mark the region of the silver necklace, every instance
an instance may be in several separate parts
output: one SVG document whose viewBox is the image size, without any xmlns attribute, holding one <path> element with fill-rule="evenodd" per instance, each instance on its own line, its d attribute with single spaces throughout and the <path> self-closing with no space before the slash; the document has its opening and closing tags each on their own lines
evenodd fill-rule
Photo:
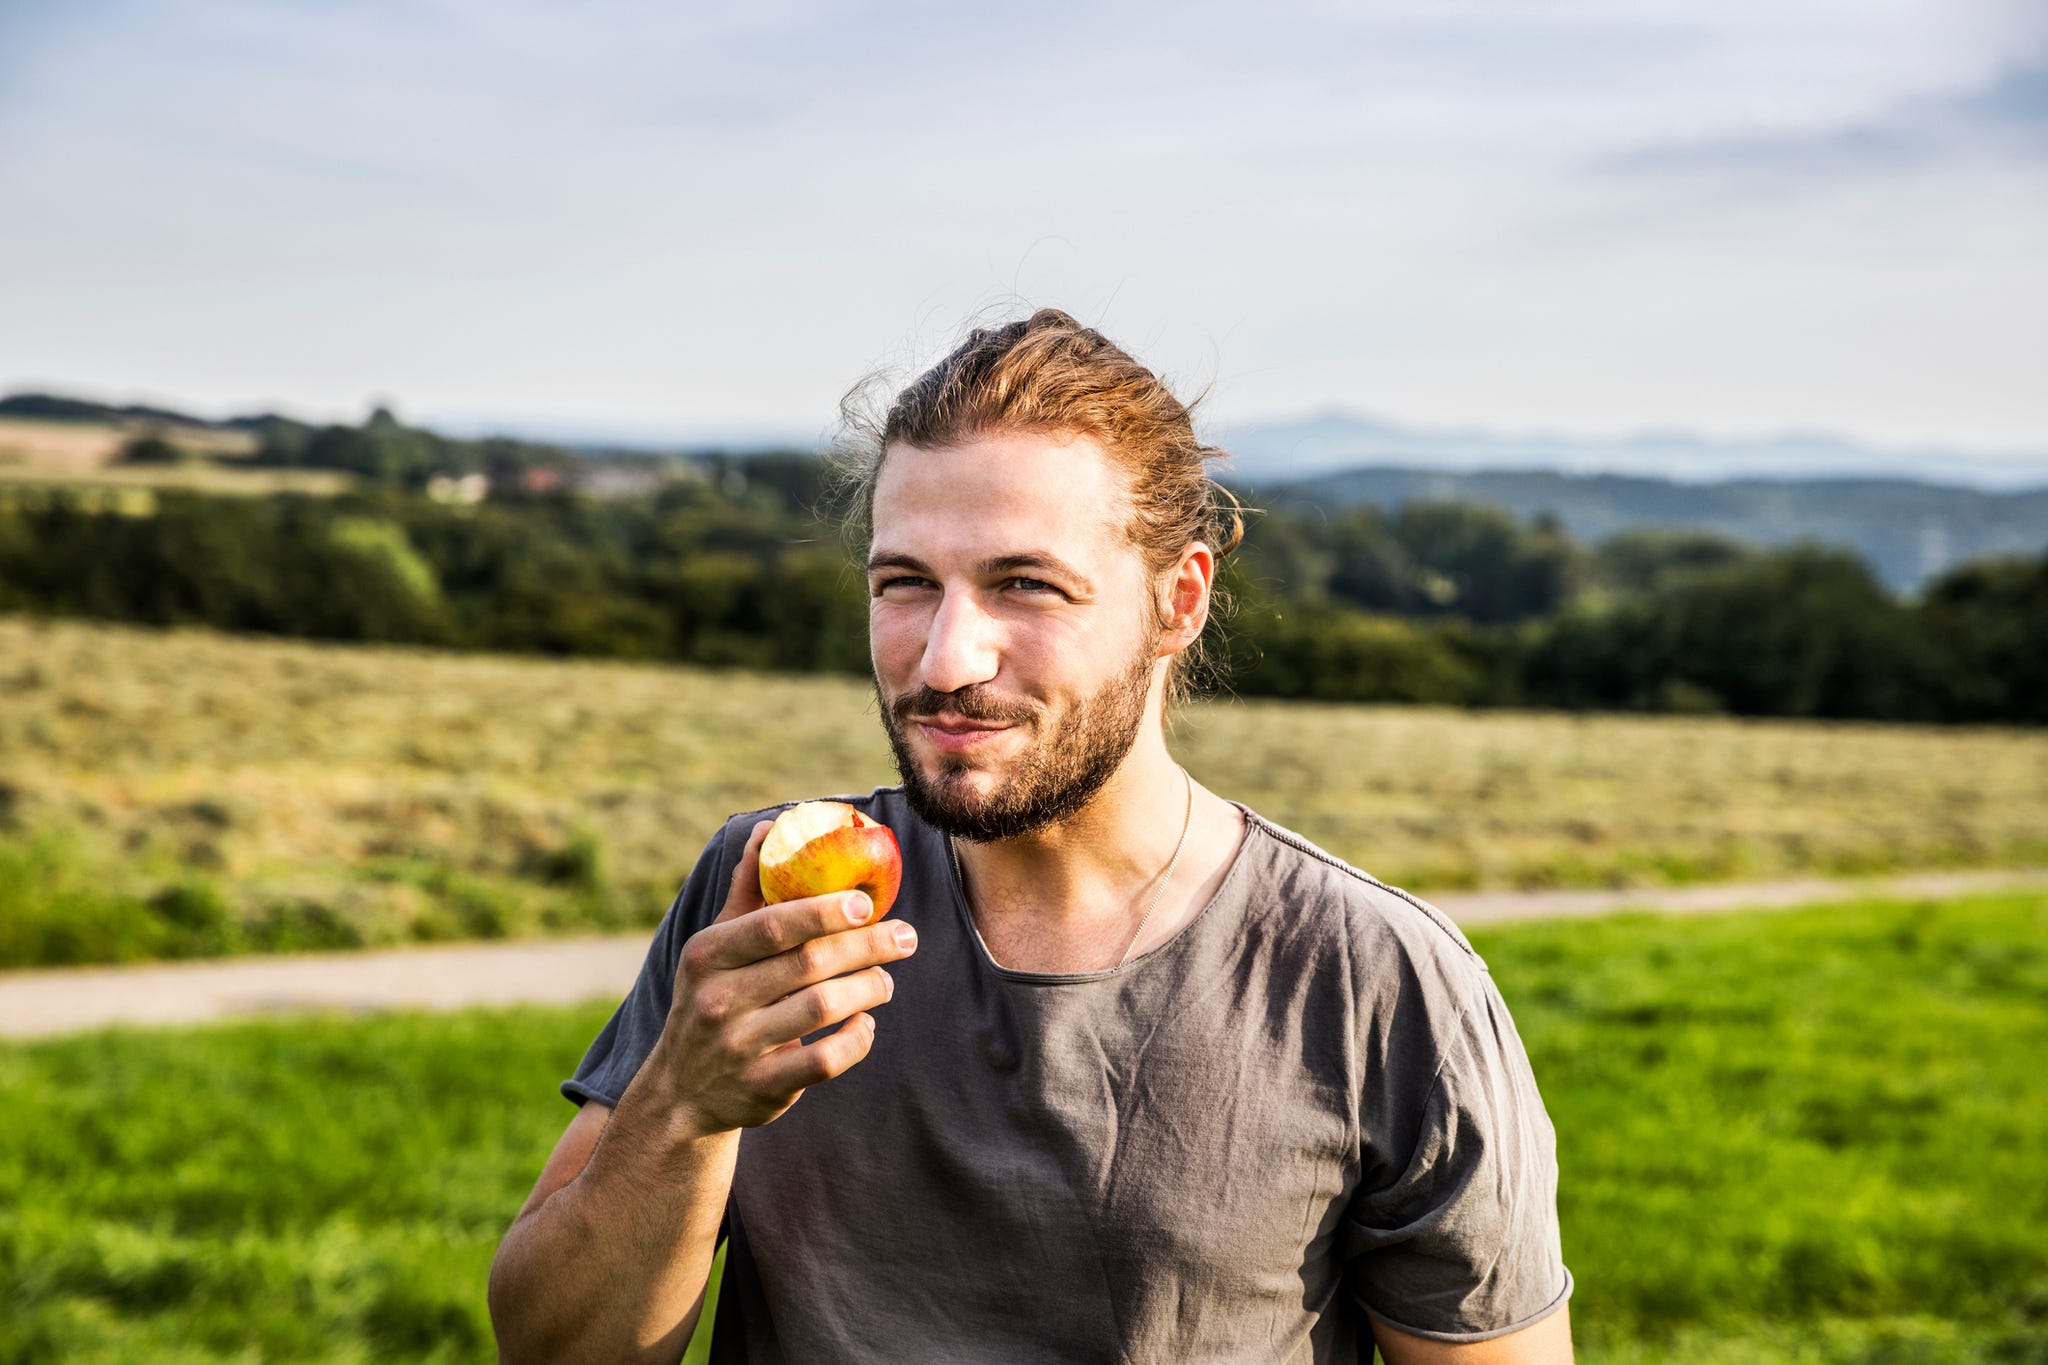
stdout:
<svg viewBox="0 0 2048 1365">
<path fill-rule="evenodd" d="M 1183 766 L 1182 770 L 1187 786 L 1187 807 L 1180 839 L 1160 881 L 1159 886 L 1142 916 L 1114 970 L 1126 965 L 1145 928 L 1161 900 L 1184 849 L 1191 828 L 1192 812 L 1192 777 Z M 949 834 L 948 843 L 957 880 L 966 899 L 965 881 L 954 839 Z M 972 918 L 972 906 L 970 900 L 967 907 Z"/>
</svg>

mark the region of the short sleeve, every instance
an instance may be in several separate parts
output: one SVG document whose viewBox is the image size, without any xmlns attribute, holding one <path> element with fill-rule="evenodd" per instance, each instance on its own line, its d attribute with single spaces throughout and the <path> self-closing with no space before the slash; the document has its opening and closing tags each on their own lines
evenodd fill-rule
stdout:
<svg viewBox="0 0 2048 1365">
<path fill-rule="evenodd" d="M 586 1052 L 573 1077 L 561 1084 L 561 1094 L 580 1105 L 590 1099 L 614 1108 L 659 1039 L 670 1009 L 681 952 L 689 937 L 713 921 L 723 907 L 730 879 L 752 823 L 747 817 L 734 817 L 708 844 L 657 929 L 634 985 Z"/>
<path fill-rule="evenodd" d="M 1426 1090 L 1393 1105 L 1401 1159 L 1381 1163 L 1369 1188 L 1362 1184 L 1345 1217 L 1346 1289 L 1363 1311 L 1404 1332 L 1451 1343 L 1481 1341 L 1528 1327 L 1564 1305 L 1573 1285 L 1561 1256 L 1554 1130 L 1545 1112 L 1526 1053 L 1490 975 L 1481 969 Z"/>
</svg>

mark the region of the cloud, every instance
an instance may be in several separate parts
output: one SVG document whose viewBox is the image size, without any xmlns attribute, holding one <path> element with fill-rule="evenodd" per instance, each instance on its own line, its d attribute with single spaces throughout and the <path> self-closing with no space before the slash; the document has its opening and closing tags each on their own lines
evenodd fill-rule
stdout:
<svg viewBox="0 0 2048 1365">
<path fill-rule="evenodd" d="M 1666 175 L 1700 173 L 1813 176 L 1885 172 L 1988 158 L 2029 163 L 2048 161 L 2048 60 L 2008 67 L 1982 86 L 1966 92 L 1901 101 L 1870 118 L 1820 130 L 1772 132 L 1653 144 L 1602 157 L 1595 166 L 1603 172 L 1626 175 Z"/>
<path fill-rule="evenodd" d="M 1663 421 L 1731 428 L 1808 422 L 1908 439 L 2040 442 L 2048 406 L 2033 379 L 2048 317 L 2048 184 L 2038 156 L 2048 20 L 2040 0 L 1778 0 L 1767 3 L 1457 0 L 1281 0 L 1260 8 L 1197 0 L 1165 24 L 1143 0 L 984 7 L 933 0 L 770 0 L 721 8 L 632 0 L 85 0 L 45 7 L 0 2 L 0 201 L 35 206 L 0 223 L 0 375 L 152 389 L 229 408 L 272 399 L 351 413 L 372 392 L 427 409 L 763 425 L 828 413 L 848 378 L 886 354 L 920 358 L 944 344 L 939 331 L 998 298 L 1060 303 L 1100 324 L 1169 374 L 1222 376 L 1215 408 L 1259 413 L 1345 400 L 1430 419 L 1610 429 Z M 1617 175 L 1586 169 L 1616 151 Z"/>
<path fill-rule="evenodd" d="M 1967 117 L 1994 124 L 2030 127 L 2036 130 L 2048 129 L 2048 61 L 2039 64 L 2012 68 L 1979 92 L 1954 101 L 1954 107 Z"/>
</svg>

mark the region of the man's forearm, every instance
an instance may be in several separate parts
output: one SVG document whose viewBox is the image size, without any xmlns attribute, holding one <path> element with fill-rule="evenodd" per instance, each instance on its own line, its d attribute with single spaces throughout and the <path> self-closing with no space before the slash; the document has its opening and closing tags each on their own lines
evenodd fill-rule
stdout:
<svg viewBox="0 0 2048 1365">
<path fill-rule="evenodd" d="M 489 1301 L 502 1361 L 680 1361 L 700 1312 L 737 1151 L 738 1132 L 701 1136 L 662 1093 L 663 1050 L 659 1044 L 612 1114 L 583 1171 L 517 1220 L 505 1238 L 490 1274 Z"/>
</svg>

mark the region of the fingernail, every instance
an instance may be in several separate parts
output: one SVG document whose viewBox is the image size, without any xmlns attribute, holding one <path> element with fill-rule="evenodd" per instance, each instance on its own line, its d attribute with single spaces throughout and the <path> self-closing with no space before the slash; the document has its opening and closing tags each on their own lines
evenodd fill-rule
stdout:
<svg viewBox="0 0 2048 1365">
<path fill-rule="evenodd" d="M 896 944 L 901 948 L 907 950 L 915 948 L 917 941 L 917 935 L 915 929 L 907 923 L 899 922 L 894 927 L 893 934 Z"/>
<path fill-rule="evenodd" d="M 882 976 L 885 989 L 885 1000 L 893 999 L 895 982 L 892 975 L 883 970 Z"/>
<path fill-rule="evenodd" d="M 849 921 L 856 925 L 865 924 L 872 912 L 872 901 L 863 893 L 855 892 L 850 894 L 844 904 L 844 911 Z"/>
</svg>

